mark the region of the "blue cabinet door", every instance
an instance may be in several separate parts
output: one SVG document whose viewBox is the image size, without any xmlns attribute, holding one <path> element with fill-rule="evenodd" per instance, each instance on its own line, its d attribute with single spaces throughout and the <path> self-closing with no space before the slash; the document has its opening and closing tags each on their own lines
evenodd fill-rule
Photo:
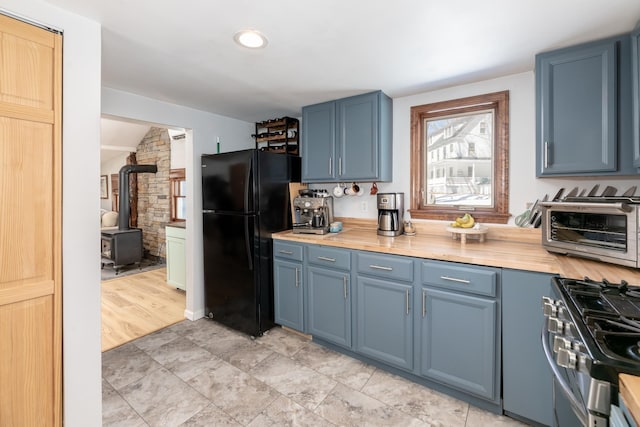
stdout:
<svg viewBox="0 0 640 427">
<path fill-rule="evenodd" d="M 503 281 L 502 294 L 503 344 L 503 406 L 505 411 L 518 415 L 545 425 L 552 425 L 553 406 L 552 397 L 552 376 L 544 354 L 540 340 L 540 334 L 544 319 L 541 307 L 541 297 L 549 295 L 551 275 L 524 271 L 503 269 L 502 276 Z"/>
<path fill-rule="evenodd" d="M 337 119 L 339 159 L 338 172 L 339 178 L 345 180 L 354 180 L 377 179 L 379 162 L 378 143 L 379 139 L 378 130 L 378 92 L 344 99 L 337 102 Z"/>
<path fill-rule="evenodd" d="M 357 277 L 357 300 L 356 351 L 370 357 L 400 368 L 413 370 L 413 306 L 413 285 L 397 283 L 361 276 Z"/>
<path fill-rule="evenodd" d="M 349 273 L 328 269 L 309 266 L 307 270 L 308 302 L 308 332 L 313 336 L 347 348 L 351 348 L 351 300 L 350 277 Z"/>
<path fill-rule="evenodd" d="M 634 150 L 634 159 L 633 163 L 636 168 L 640 168 L 640 26 L 631 34 L 632 54 L 632 126 L 632 130 Z"/>
<path fill-rule="evenodd" d="M 423 304 L 421 330 L 421 375 L 450 386 L 490 400 L 496 400 L 498 391 L 496 373 L 499 366 L 496 341 L 498 337 L 496 332 L 497 304 L 495 300 L 422 287 Z"/>
<path fill-rule="evenodd" d="M 295 263 L 276 259 L 274 262 L 274 295 L 275 323 L 300 331 L 304 331 L 303 312 L 303 298 L 302 263 Z"/>
<path fill-rule="evenodd" d="M 302 181 L 307 182 L 335 181 L 339 165 L 336 156 L 336 118 L 335 101 L 303 107 L 301 152 L 302 162 Z"/>
<path fill-rule="evenodd" d="M 617 53 L 618 40 L 608 39 L 606 40 L 541 54 L 536 57 L 536 116 L 537 176 L 571 174 L 611 173 L 617 171 L 618 166 L 617 83 L 618 62 Z"/>
</svg>

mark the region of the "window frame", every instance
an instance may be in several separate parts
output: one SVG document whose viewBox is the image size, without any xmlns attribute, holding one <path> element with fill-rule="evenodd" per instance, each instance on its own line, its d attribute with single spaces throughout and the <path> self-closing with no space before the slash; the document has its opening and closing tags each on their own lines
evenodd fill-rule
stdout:
<svg viewBox="0 0 640 427">
<path fill-rule="evenodd" d="M 171 169 L 169 174 L 170 188 L 170 222 L 183 222 L 187 219 L 177 218 L 177 199 L 180 198 L 186 199 L 186 195 L 180 194 L 180 183 L 186 180 L 186 172 L 185 168 L 181 168 L 177 169 Z"/>
<path fill-rule="evenodd" d="M 479 222 L 506 224 L 510 216 L 509 211 L 509 163 L 509 90 L 498 92 L 420 105 L 411 107 L 411 157 L 410 161 L 411 177 L 411 196 L 409 212 L 414 219 L 423 219 L 451 220 L 463 213 L 468 212 Z M 488 207 L 449 205 L 426 205 L 422 196 L 426 190 L 425 169 L 429 160 L 426 155 L 425 134 L 425 120 L 457 114 L 471 113 L 482 110 L 493 110 L 494 118 L 493 167 L 492 186 L 493 207 Z"/>
</svg>

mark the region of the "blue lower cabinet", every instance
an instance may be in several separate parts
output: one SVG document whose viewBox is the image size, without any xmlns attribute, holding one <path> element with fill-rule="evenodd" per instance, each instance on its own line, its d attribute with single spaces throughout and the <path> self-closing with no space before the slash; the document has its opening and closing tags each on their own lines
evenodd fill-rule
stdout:
<svg viewBox="0 0 640 427">
<path fill-rule="evenodd" d="M 308 309 L 308 332 L 314 336 L 343 347 L 351 348 L 351 291 L 350 274 L 346 272 L 323 268 L 308 266 L 307 271 Z"/>
<path fill-rule="evenodd" d="M 303 302 L 304 292 L 303 294 L 302 267 L 302 263 L 289 262 L 276 259 L 274 262 L 274 291 L 275 323 L 300 331 L 304 331 Z"/>
<path fill-rule="evenodd" d="M 544 319 L 541 303 L 542 297 L 550 295 L 551 278 L 550 274 L 507 269 L 503 269 L 502 276 L 503 283 L 502 294 L 503 344 L 503 405 L 506 412 L 517 415 L 544 425 L 553 425 L 552 374 L 540 342 L 540 337 Z M 538 396 L 533 400 L 530 396 Z"/>
<path fill-rule="evenodd" d="M 497 370 L 499 366 L 496 341 L 497 337 L 496 328 L 498 305 L 496 300 L 423 287 L 421 291 L 423 300 L 421 331 L 421 375 L 433 380 L 490 400 L 497 400 Z"/>
<path fill-rule="evenodd" d="M 413 285 L 396 283 L 369 277 L 357 276 L 357 314 L 356 337 L 356 351 L 362 354 L 397 367 L 409 370 L 413 370 L 413 322 Z"/>
</svg>

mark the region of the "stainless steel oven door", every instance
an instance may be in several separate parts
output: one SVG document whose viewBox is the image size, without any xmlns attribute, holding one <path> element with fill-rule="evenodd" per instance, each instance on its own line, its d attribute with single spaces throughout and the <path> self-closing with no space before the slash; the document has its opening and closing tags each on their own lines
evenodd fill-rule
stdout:
<svg viewBox="0 0 640 427">
<path fill-rule="evenodd" d="M 637 205 L 621 203 L 545 202 L 540 204 L 542 209 L 542 246 L 552 252 L 567 254 L 638 268 L 638 212 Z"/>
<path fill-rule="evenodd" d="M 583 396 L 587 396 L 588 390 L 588 384 L 584 384 L 585 381 L 580 379 L 583 374 L 558 366 L 551 349 L 553 338 L 547 328 L 546 318 L 542 330 L 542 343 L 545 356 L 552 372 L 553 386 L 553 393 L 554 427 L 588 426 L 588 419 L 587 406 Z"/>
</svg>

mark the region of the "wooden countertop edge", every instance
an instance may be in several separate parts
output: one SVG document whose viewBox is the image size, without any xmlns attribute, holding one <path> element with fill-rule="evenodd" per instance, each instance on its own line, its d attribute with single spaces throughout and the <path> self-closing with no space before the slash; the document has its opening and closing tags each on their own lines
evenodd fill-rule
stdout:
<svg viewBox="0 0 640 427">
<path fill-rule="evenodd" d="M 637 424 L 640 422 L 640 377 L 626 374 L 620 374 L 619 377 L 620 393 L 629 411 Z"/>
<path fill-rule="evenodd" d="M 490 228 L 485 243 L 472 241 L 462 246 L 459 240 L 453 240 L 445 229 L 449 222 L 437 221 L 412 221 L 418 233 L 414 236 L 383 237 L 376 234 L 376 221 L 367 219 L 336 218 L 343 222 L 343 232 L 323 235 L 295 234 L 289 230 L 273 234 L 274 239 L 300 242 L 413 257 L 465 263 L 546 273 L 557 274 L 563 277 L 580 278 L 587 276 L 595 280 L 606 278 L 611 281 L 626 280 L 629 284 L 640 286 L 640 270 L 584 259 L 553 254 L 542 248 L 540 229 L 484 224 Z"/>
</svg>

